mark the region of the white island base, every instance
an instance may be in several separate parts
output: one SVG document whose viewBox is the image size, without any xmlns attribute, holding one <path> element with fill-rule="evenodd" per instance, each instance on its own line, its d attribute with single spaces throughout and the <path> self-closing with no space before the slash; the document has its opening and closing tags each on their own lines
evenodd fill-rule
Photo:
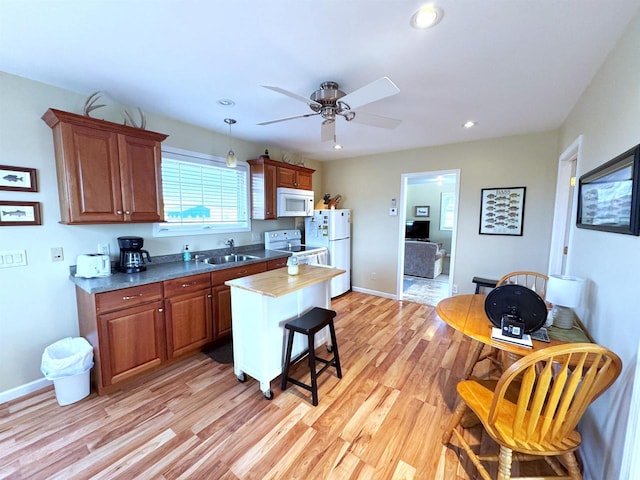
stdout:
<svg viewBox="0 0 640 480">
<path fill-rule="evenodd" d="M 268 400 L 274 396 L 269 383 L 282 373 L 286 346 L 286 332 L 284 328 L 285 323 L 298 317 L 315 307 L 330 308 L 330 279 L 344 272 L 339 269 L 315 266 L 301 265 L 299 275 L 289 276 L 286 268 L 262 273 L 225 282 L 231 287 L 233 353 L 234 361 L 234 372 L 240 382 L 246 380 L 245 374 L 258 380 L 263 394 Z M 307 348 L 307 338 L 297 334 L 294 338 L 293 357 L 297 356 Z M 325 328 L 317 334 L 315 340 L 316 346 L 330 343 L 329 330 Z"/>
</svg>

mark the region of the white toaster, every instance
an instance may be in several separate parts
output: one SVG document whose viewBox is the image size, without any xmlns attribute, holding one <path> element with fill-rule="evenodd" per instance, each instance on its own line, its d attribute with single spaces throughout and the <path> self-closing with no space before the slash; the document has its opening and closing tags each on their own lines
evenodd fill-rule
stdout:
<svg viewBox="0 0 640 480">
<path fill-rule="evenodd" d="M 76 273 L 75 276 L 78 277 L 91 278 L 107 276 L 111 275 L 111 268 L 110 257 L 105 254 L 82 254 L 77 257 Z"/>
</svg>

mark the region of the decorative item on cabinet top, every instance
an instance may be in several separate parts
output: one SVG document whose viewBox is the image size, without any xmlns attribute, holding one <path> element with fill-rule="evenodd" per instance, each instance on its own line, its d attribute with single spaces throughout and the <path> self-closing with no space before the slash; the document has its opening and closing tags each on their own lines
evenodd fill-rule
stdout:
<svg viewBox="0 0 640 480">
<path fill-rule="evenodd" d="M 146 127 L 146 117 L 143 111 L 138 106 L 136 108 L 140 117 L 140 121 L 139 123 L 134 119 L 132 114 L 126 109 L 123 109 L 122 113 L 124 118 L 124 126 L 130 126 L 144 130 Z M 87 117 L 92 118 L 90 114 L 92 111 L 106 106 L 106 104 L 95 105 L 95 104 L 104 92 L 102 91 L 96 91 L 89 96 L 85 102 L 83 109 L 83 115 Z"/>
</svg>

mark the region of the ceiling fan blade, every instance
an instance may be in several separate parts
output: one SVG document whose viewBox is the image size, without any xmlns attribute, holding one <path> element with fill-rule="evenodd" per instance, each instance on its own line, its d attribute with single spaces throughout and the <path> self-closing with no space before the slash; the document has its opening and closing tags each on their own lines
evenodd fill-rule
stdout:
<svg viewBox="0 0 640 480">
<path fill-rule="evenodd" d="M 319 103 L 314 101 L 307 97 L 304 97 L 276 86 L 260 85 L 263 87 L 282 94 L 297 100 L 305 103 L 309 105 L 320 105 Z"/>
<path fill-rule="evenodd" d="M 352 110 L 354 110 L 362 106 L 399 93 L 399 88 L 387 77 L 383 77 L 350 93 L 341 98 L 340 101 L 349 105 Z"/>
<path fill-rule="evenodd" d="M 321 130 L 321 142 L 325 142 L 334 140 L 335 136 L 335 121 L 328 122 L 326 121 L 322 123 Z"/>
<path fill-rule="evenodd" d="M 312 116 L 319 115 L 319 113 L 308 113 L 310 114 L 305 114 L 299 115 L 268 121 L 258 123 L 257 125 L 267 125 L 271 124 L 290 120 L 294 119 L 310 117 Z"/>
<path fill-rule="evenodd" d="M 396 128 L 403 121 L 396 119 L 382 116 L 358 111 L 359 112 L 355 112 L 355 117 L 351 120 L 352 122 L 381 128 L 392 129 Z"/>
</svg>

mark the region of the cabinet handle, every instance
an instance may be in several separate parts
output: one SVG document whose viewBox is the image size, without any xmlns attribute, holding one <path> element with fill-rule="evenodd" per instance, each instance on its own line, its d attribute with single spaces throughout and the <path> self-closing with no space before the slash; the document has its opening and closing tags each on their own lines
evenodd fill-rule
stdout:
<svg viewBox="0 0 640 480">
<path fill-rule="evenodd" d="M 165 310 L 163 308 L 159 308 L 158 311 L 159 312 L 161 313 Z"/>
<path fill-rule="evenodd" d="M 197 285 L 197 282 L 192 282 L 188 283 L 184 283 L 182 284 L 182 288 L 191 287 L 189 286 Z"/>
<path fill-rule="evenodd" d="M 214 296 L 210 294 L 209 293 L 207 297 L 210 298 L 212 298 Z"/>
<path fill-rule="evenodd" d="M 125 214 L 129 215 L 132 213 L 129 211 L 125 211 Z"/>
<path fill-rule="evenodd" d="M 237 276 L 244 276 L 248 273 L 247 272 L 246 270 L 242 271 L 237 272 Z"/>
<path fill-rule="evenodd" d="M 129 300 L 138 298 L 143 296 L 143 294 L 141 292 L 140 294 L 131 296 L 123 296 L 122 299 L 126 301 Z"/>
<path fill-rule="evenodd" d="M 122 210 L 118 210 L 115 212 L 119 215 L 122 215 L 123 213 L 123 211 Z"/>
</svg>

